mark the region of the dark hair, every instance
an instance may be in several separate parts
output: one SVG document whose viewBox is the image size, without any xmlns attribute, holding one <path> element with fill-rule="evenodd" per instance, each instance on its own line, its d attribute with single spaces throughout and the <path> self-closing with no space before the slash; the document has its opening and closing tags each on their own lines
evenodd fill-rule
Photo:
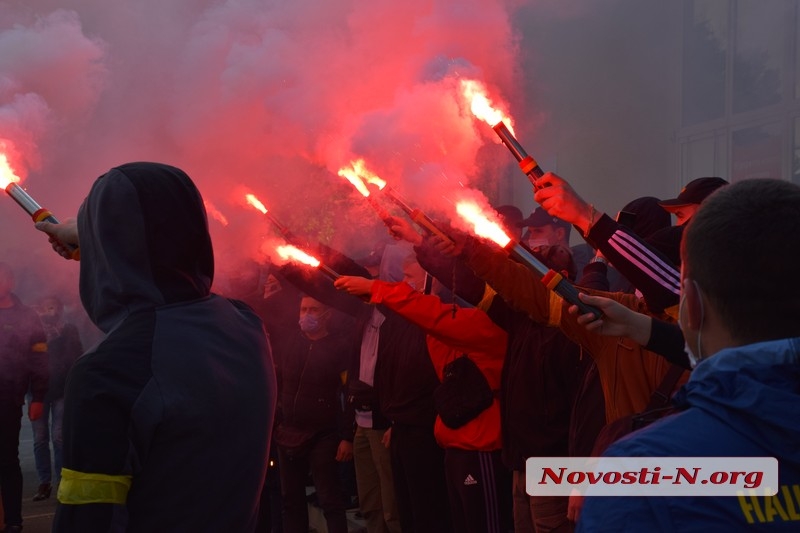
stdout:
<svg viewBox="0 0 800 533">
<path fill-rule="evenodd" d="M 686 228 L 682 250 L 686 277 L 695 280 L 716 311 L 735 341 L 746 344 L 763 341 L 800 336 L 800 285 L 796 280 L 800 258 L 800 187 L 789 182 L 771 179 L 745 180 L 719 189 L 703 203 Z"/>
</svg>

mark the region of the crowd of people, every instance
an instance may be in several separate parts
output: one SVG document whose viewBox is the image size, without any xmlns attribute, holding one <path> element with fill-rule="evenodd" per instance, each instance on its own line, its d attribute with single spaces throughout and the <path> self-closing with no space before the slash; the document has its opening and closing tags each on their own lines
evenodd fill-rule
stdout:
<svg viewBox="0 0 800 533">
<path fill-rule="evenodd" d="M 33 499 L 44 499 L 58 486 L 54 531 L 243 531 L 302 533 L 309 531 L 308 502 L 314 499 L 330 532 L 348 532 L 346 511 L 354 498 L 369 532 L 494 532 L 795 530 L 800 522 L 800 427 L 792 414 L 800 403 L 800 292 L 789 278 L 800 255 L 800 186 L 778 180 L 749 180 L 732 184 L 716 176 L 693 179 L 674 199 L 634 198 L 615 216 L 600 212 L 561 177 L 548 173 L 538 180 L 533 199 L 541 206 L 527 217 L 514 205 L 495 206 L 505 232 L 555 274 L 578 286 L 580 301 L 598 313 L 566 301 L 543 282 L 540 274 L 493 243 L 440 222 L 446 236 L 428 234 L 401 216 L 386 220 L 392 240 L 358 261 L 309 237 L 301 244 L 338 276 L 294 262 L 247 263 L 212 289 L 214 257 L 201 195 L 190 178 L 178 168 L 158 163 L 129 163 L 110 170 L 96 181 L 73 221 L 36 224 L 59 254 L 69 259 L 72 247 L 80 247 L 80 298 L 88 315 L 106 336 L 85 355 L 56 298 L 41 302 L 39 317 L 12 294 L 12 268 L 0 263 L 1 490 L 7 531 L 21 531 L 21 480 L 18 456 L 20 422 L 26 393 L 34 432 L 40 486 Z M 727 496 L 531 496 L 525 471 L 528 457 L 777 457 L 780 483 L 777 492 Z M 52 469 L 46 444 L 51 437 L 56 449 Z M 586 243 L 569 246 L 573 229 Z M 348 489 L 348 472 L 354 472 L 355 490 Z"/>
</svg>

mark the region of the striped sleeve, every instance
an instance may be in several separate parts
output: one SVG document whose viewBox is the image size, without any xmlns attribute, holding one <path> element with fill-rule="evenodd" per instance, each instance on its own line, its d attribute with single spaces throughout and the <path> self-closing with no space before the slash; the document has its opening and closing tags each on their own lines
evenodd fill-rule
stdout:
<svg viewBox="0 0 800 533">
<path fill-rule="evenodd" d="M 589 233 L 588 239 L 595 248 L 599 249 L 612 265 L 640 291 L 650 310 L 658 313 L 678 304 L 680 291 L 680 273 L 674 264 L 663 254 L 645 242 L 628 229 L 620 225 L 605 214 L 594 226 Z"/>
</svg>

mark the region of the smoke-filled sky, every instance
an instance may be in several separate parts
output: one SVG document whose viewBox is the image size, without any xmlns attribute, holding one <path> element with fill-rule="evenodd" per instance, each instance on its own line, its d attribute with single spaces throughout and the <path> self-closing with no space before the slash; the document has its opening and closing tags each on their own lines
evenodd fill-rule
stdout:
<svg viewBox="0 0 800 533">
<path fill-rule="evenodd" d="M 677 190 L 674 132 L 679 123 L 680 4 L 653 0 L 428 0 L 398 1 L 158 0 L 0 0 L 0 138 L 14 145 L 7 153 L 29 192 L 59 217 L 73 216 L 94 179 L 115 165 L 136 160 L 160 161 L 183 168 L 194 178 L 208 204 L 219 273 L 246 257 L 260 258 L 264 241 L 275 237 L 269 223 L 242 200 L 246 191 L 256 194 L 277 218 L 299 233 L 308 233 L 358 258 L 385 232 L 374 212 L 336 171 L 358 157 L 413 203 L 438 216 L 447 216 L 459 189 L 473 189 L 489 203 L 515 203 L 527 213 L 534 207 L 528 182 L 489 126 L 473 118 L 459 92 L 460 78 L 483 81 L 494 101 L 513 116 L 518 137 L 547 170 L 556 170 L 599 207 L 613 213 L 632 197 L 649 194 L 667 197 Z M 42 291 L 39 279 L 72 287 L 78 266 L 60 261 L 14 202 L 0 199 L 0 217 L 5 258 L 23 269 L 22 285 Z M 213 216 L 214 209 L 227 219 L 226 226 Z"/>
<path fill-rule="evenodd" d="M 511 25 L 509 4 L 498 0 L 378 2 L 176 1 L 40 1 L 4 2 L 0 23 L 0 138 L 10 141 L 9 158 L 32 196 L 62 217 L 73 215 L 93 180 L 114 165 L 133 160 L 156 160 L 182 167 L 196 180 L 205 198 L 230 224 L 211 223 L 220 262 L 234 255 L 255 255 L 261 235 L 270 233 L 267 222 L 241 201 L 244 190 L 257 194 L 276 217 L 346 249 L 365 245 L 360 234 L 380 235 L 380 222 L 336 171 L 358 157 L 410 198 L 428 201 L 440 192 L 495 173 L 480 148 L 496 141 L 490 128 L 474 120 L 460 95 L 458 79 L 468 77 L 484 81 L 501 103 L 513 95 L 517 86 L 517 35 Z M 26 236 L 21 244 L 6 236 L 23 254 L 45 245 L 7 201 L 2 210 L 3 224 Z M 494 166 L 507 164 L 508 154 L 496 150 Z"/>
</svg>

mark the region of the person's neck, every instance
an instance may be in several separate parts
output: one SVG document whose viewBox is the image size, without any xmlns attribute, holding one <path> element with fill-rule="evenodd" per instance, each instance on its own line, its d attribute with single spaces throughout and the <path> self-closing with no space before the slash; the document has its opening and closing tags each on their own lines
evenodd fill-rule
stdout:
<svg viewBox="0 0 800 533">
<path fill-rule="evenodd" d="M 325 329 L 322 330 L 314 333 L 310 333 L 306 332 L 305 334 L 309 339 L 313 341 L 318 340 L 327 336 L 329 332 Z"/>
<path fill-rule="evenodd" d="M 14 301 L 10 293 L 3 296 L 0 296 L 0 308 L 9 308 L 14 306 Z"/>
</svg>

